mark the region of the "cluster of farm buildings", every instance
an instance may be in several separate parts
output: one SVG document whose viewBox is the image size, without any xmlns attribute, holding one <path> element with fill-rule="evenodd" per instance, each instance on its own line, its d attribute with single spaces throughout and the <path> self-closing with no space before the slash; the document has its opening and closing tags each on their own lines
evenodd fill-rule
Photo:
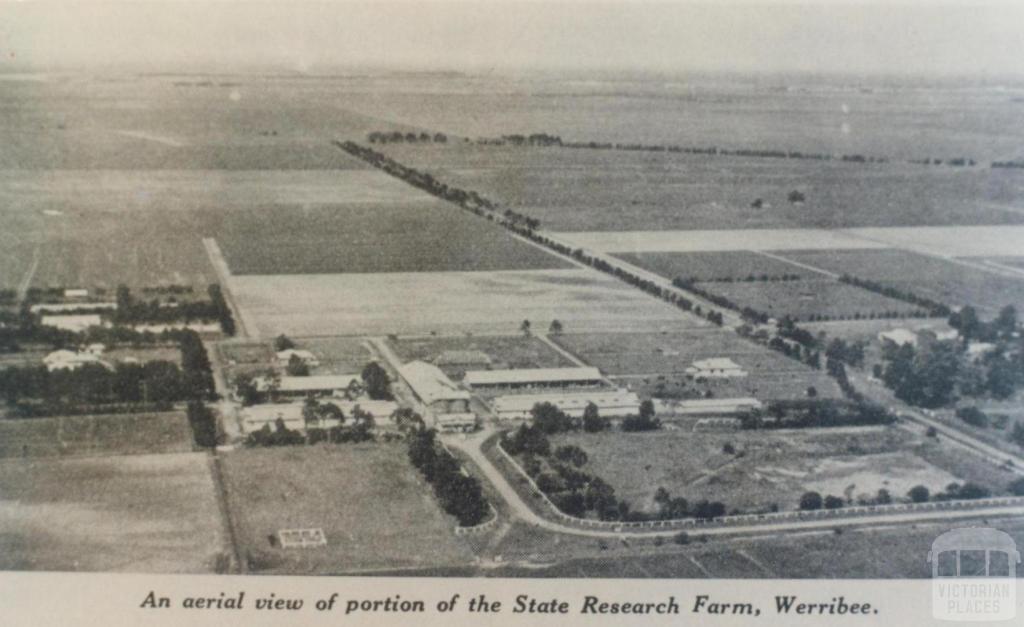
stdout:
<svg viewBox="0 0 1024 627">
<path fill-rule="evenodd" d="M 412 407 L 429 424 L 445 432 L 471 431 L 478 427 L 482 418 L 488 416 L 499 421 L 521 421 L 529 418 L 534 407 L 539 404 L 550 404 L 572 417 L 582 417 L 588 405 L 594 405 L 602 417 L 614 419 L 639 414 L 642 399 L 634 392 L 615 385 L 596 368 L 590 366 L 492 369 L 492 358 L 480 351 L 445 351 L 431 361 L 413 360 L 398 366 L 395 372 L 410 394 L 404 396 L 404 405 Z M 241 425 L 247 433 L 281 421 L 290 429 L 304 429 L 303 401 L 311 395 L 333 405 L 349 416 L 356 408 L 370 414 L 378 425 L 391 424 L 399 404 L 393 401 L 371 400 L 365 393 L 360 374 L 260 377 L 253 381 L 260 392 L 273 389 L 276 402 L 248 407 L 242 412 Z M 741 411 L 761 407 L 760 402 L 752 398 L 695 399 L 679 402 L 673 411 L 681 415 L 732 416 Z M 746 377 L 748 373 L 728 357 L 695 361 L 686 371 L 690 376 L 712 378 Z M 277 353 L 276 361 L 280 366 L 297 358 L 311 367 L 320 363 L 310 351 L 290 348 Z M 460 366 L 471 367 L 457 383 L 441 367 Z"/>
</svg>

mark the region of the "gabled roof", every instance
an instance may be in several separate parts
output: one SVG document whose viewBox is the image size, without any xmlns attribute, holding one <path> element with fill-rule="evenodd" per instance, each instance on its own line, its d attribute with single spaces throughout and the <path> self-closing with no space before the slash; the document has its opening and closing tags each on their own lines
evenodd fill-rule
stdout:
<svg viewBox="0 0 1024 627">
<path fill-rule="evenodd" d="M 730 358 L 708 358 L 710 359 L 698 360 L 693 362 L 694 367 L 701 370 L 735 370 L 741 367 Z"/>
<path fill-rule="evenodd" d="M 596 367 L 572 367 L 568 368 L 549 368 L 470 371 L 465 374 L 464 381 L 471 386 L 488 385 L 544 383 L 593 381 L 602 379 L 600 372 Z"/>
<path fill-rule="evenodd" d="M 361 380 L 359 375 L 350 375 L 289 376 L 281 376 L 277 391 L 282 392 L 326 392 L 347 389 L 352 382 Z M 262 376 L 253 380 L 258 391 L 265 391 L 269 389 L 269 381 Z"/>
<path fill-rule="evenodd" d="M 399 373 L 422 401 L 428 404 L 438 400 L 470 400 L 470 395 L 467 391 L 460 388 L 445 375 L 440 369 L 433 365 L 422 361 L 414 361 L 401 366 Z"/>
</svg>

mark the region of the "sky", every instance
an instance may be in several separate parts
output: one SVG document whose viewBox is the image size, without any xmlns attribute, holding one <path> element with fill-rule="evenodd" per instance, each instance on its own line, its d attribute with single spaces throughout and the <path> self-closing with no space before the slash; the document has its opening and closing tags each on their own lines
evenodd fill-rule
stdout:
<svg viewBox="0 0 1024 627">
<path fill-rule="evenodd" d="M 263 69 L 319 74 L 354 68 L 481 71 L 542 69 L 569 70 L 803 72 L 996 76 L 1024 76 L 1024 2 L 1016 0 L 989 3 L 970 1 L 952 5 L 923 0 L 884 2 L 747 0 L 719 2 L 498 2 L 316 2 L 176 1 L 0 0 L 0 71 L 126 67 L 158 71 L 225 71 Z"/>
</svg>

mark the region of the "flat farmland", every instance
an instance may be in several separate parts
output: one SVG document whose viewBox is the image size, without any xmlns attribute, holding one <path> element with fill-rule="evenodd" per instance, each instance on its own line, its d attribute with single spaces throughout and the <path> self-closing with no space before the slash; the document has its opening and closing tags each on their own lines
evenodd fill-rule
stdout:
<svg viewBox="0 0 1024 627">
<path fill-rule="evenodd" d="M 921 444 L 917 437 L 895 427 L 788 430 L 783 432 L 741 431 L 722 433 L 667 431 L 639 434 L 613 433 L 560 435 L 552 439 L 552 445 L 575 444 L 587 452 L 589 459 L 584 469 L 604 479 L 615 488 L 617 496 L 630 502 L 634 509 L 655 511 L 654 492 L 664 486 L 672 495 L 685 497 L 690 503 L 704 499 L 724 502 L 729 511 L 763 511 L 776 504 L 783 511 L 797 509 L 800 495 L 811 490 L 843 497 L 847 491 L 856 499 L 861 495 L 874 496 L 879 489 L 888 489 L 895 500 L 903 498 L 911 487 L 922 483 L 934 493 L 942 491 L 949 483 L 963 480 L 915 454 L 914 447 Z M 721 452 L 727 442 L 734 446 L 738 454 L 731 455 Z M 956 455 L 950 449 L 944 455 Z"/>
<path fill-rule="evenodd" d="M 923 310 L 919 307 L 848 284 L 826 279 L 818 280 L 775 282 L 747 282 L 717 283 L 707 288 L 711 292 L 721 295 L 742 306 L 749 306 L 772 317 L 779 318 L 787 315 L 798 321 L 810 320 L 821 316 L 834 317 L 865 317 L 871 314 L 911 314 Z"/>
<path fill-rule="evenodd" d="M 1017 202 L 1024 196 L 1024 174 L 1007 175 L 984 168 L 932 168 L 902 163 L 869 164 L 635 151 L 481 146 L 457 144 L 440 145 L 387 145 L 380 149 L 390 157 L 467 189 L 471 189 L 540 220 L 542 228 L 554 231 L 597 231 L 697 229 L 757 229 L 813 226 L 827 228 L 963 224 L 1021 224 L 1024 216 L 1000 206 Z M 807 199 L 802 203 L 790 203 L 787 194 L 798 189 Z M 759 209 L 751 206 L 757 198 L 763 200 Z"/>
<path fill-rule="evenodd" d="M 281 208 L 275 211 L 246 213 L 227 217 L 218 240 L 233 275 L 365 273 L 460 271 L 527 270 L 571 267 L 569 263 L 537 247 L 512 237 L 500 226 L 436 200 L 430 204 L 371 206 L 322 206 L 314 208 Z"/>
<path fill-rule="evenodd" d="M 0 460 L 0 569 L 13 570 L 184 573 L 211 573 L 229 554 L 206 454 L 192 453 L 171 455 L 148 455 L 66 460 Z"/>
<path fill-rule="evenodd" d="M 864 249 L 887 248 L 885 244 L 851 235 L 843 231 L 812 228 L 797 228 L 787 229 L 771 228 L 765 229 L 665 230 L 661 231 L 641 230 L 559 232 L 551 234 L 573 245 L 599 251 L 621 255 L 628 253 L 687 253 L 706 252 L 807 250 Z"/>
<path fill-rule="evenodd" d="M 434 76 L 413 77 L 404 75 L 376 80 L 374 90 L 347 88 L 337 99 L 347 110 L 469 137 L 493 137 L 501 134 L 544 132 L 559 134 L 565 141 L 635 142 L 840 153 L 876 154 L 916 160 L 924 155 L 969 156 L 982 161 L 1019 155 L 1024 136 L 1019 127 L 1020 107 L 1013 92 L 986 87 L 949 89 L 944 86 L 904 87 L 873 81 L 851 86 L 846 77 L 833 81 L 790 79 L 779 82 L 734 76 L 724 82 L 720 77 L 688 76 L 686 80 L 642 79 L 634 76 L 570 79 L 555 75 L 531 77 L 499 73 L 488 76 L 460 76 L 440 81 Z"/>
<path fill-rule="evenodd" d="M 547 329 L 553 319 L 561 320 L 566 331 L 611 331 L 623 328 L 658 330 L 704 326 L 708 324 L 621 282 L 587 269 L 491 272 L 434 272 L 318 275 L 232 276 L 229 283 L 247 328 L 267 338 L 283 333 L 293 336 L 388 334 L 405 335 L 478 333 L 517 334 L 523 320 L 529 320 L 536 329 Z"/>
<path fill-rule="evenodd" d="M 71 213 L 102 211 L 129 213 L 156 209 L 162 211 L 186 211 L 200 207 L 218 210 L 273 205 L 297 205 L 355 204 L 374 205 L 425 202 L 430 204 L 435 199 L 416 188 L 374 169 L 305 170 L 194 170 L 0 170 L 0 199 L 5 207 L 28 211 L 56 210 Z M 59 220 L 49 220 L 49 226 L 59 226 Z"/>
<path fill-rule="evenodd" d="M 626 262 L 660 275 L 668 279 L 682 278 L 705 282 L 716 281 L 737 281 L 753 277 L 778 277 L 782 275 L 810 276 L 819 276 L 812 272 L 790 263 L 750 251 L 716 251 L 685 253 L 620 253 L 613 255 Z"/>
<path fill-rule="evenodd" d="M 395 354 L 405 362 L 420 360 L 432 362 L 445 351 L 479 351 L 491 358 L 491 368 L 499 369 L 512 368 L 545 368 L 572 367 L 577 365 L 536 337 L 518 335 L 516 336 L 486 336 L 431 338 L 411 338 L 403 337 L 388 341 Z M 442 370 L 451 376 L 461 377 L 467 369 L 485 369 L 483 365 L 456 365 L 441 365 Z"/>
<path fill-rule="evenodd" d="M 781 256 L 836 273 L 846 273 L 885 284 L 956 307 L 970 304 L 983 311 L 987 318 L 1009 303 L 1024 308 L 1024 271 L 1018 279 L 998 269 L 987 270 L 944 259 L 903 250 L 883 249 L 885 250 L 786 251 Z M 970 237 L 970 233 L 965 233 L 963 237 Z"/>
<path fill-rule="evenodd" d="M 5 81 L 0 100 L 6 114 L 0 122 L 0 139 L 6 148 L 0 156 L 0 169 L 109 170 L 197 169 L 201 170 L 366 169 L 365 164 L 344 154 L 328 142 L 331 137 L 358 137 L 382 125 L 380 120 L 338 106 L 338 97 L 351 87 L 341 81 L 277 80 L 259 77 L 222 77 L 208 82 L 185 76 L 146 76 L 90 77 L 52 76 L 43 81 Z M 420 130 L 400 124 L 390 125 L 403 130 Z"/>
<path fill-rule="evenodd" d="M 369 444 L 296 448 L 238 450 L 224 457 L 223 464 L 229 505 L 237 525 L 241 550 L 253 573 L 332 574 L 377 568 L 459 564 L 471 560 L 469 549 L 454 534 L 455 519 L 444 514 L 435 502 L 432 491 L 418 476 L 408 460 L 402 444 Z M 273 547 L 267 539 L 282 529 L 322 527 L 328 543 L 326 547 L 302 550 Z"/>
<path fill-rule="evenodd" d="M 0 458 L 56 456 L 115 455 L 153 453 L 172 453 L 191 452 L 193 437 L 185 415 L 179 412 L 149 414 L 124 414 L 0 420 Z"/>
<path fill-rule="evenodd" d="M 156 210 L 123 212 L 116 209 L 108 210 L 74 211 L 72 201 L 53 202 L 54 210 L 0 209 L 0 220 L 7 229 L 0 236 L 0 243 L 8 244 L 7 254 L 17 256 L 13 271 L 0 271 L 0 288 L 15 289 L 26 279 L 31 287 L 86 287 L 112 290 L 122 283 L 136 289 L 136 294 L 140 296 L 139 288 L 170 284 L 191 285 L 196 292 L 204 295 L 207 286 L 216 281 L 216 275 L 202 246 L 198 215 L 190 212 L 167 213 Z"/>
<path fill-rule="evenodd" d="M 809 386 L 814 386 L 820 398 L 840 397 L 840 392 L 835 382 L 824 373 L 742 338 L 726 330 L 708 328 L 660 333 L 569 333 L 551 338 L 571 353 L 594 366 L 610 377 L 646 395 L 656 394 L 660 385 L 677 386 L 689 396 L 703 396 L 709 389 L 714 397 L 752 396 L 761 400 L 803 398 Z M 683 373 L 694 361 L 727 356 L 749 373 L 748 377 L 710 380 L 705 383 L 690 381 Z"/>
</svg>

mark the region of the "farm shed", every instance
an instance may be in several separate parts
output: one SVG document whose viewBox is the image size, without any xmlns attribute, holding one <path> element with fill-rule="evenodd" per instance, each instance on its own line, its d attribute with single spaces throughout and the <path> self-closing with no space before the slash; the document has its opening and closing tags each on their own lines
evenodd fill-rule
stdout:
<svg viewBox="0 0 1024 627">
<path fill-rule="evenodd" d="M 73 332 L 81 332 L 91 327 L 104 325 L 101 316 L 97 314 L 81 314 L 77 315 L 43 315 L 40 323 L 44 326 L 49 326 Z"/>
<path fill-rule="evenodd" d="M 565 387 L 574 386 L 602 386 L 605 381 L 599 370 L 593 367 L 571 367 L 569 368 L 548 368 L 470 371 L 465 374 L 464 382 L 474 388 L 508 389 Z"/>
<path fill-rule="evenodd" d="M 730 358 L 712 358 L 708 359 L 695 361 L 692 366 L 686 369 L 686 373 L 695 377 L 712 378 L 723 378 L 744 377 L 748 375 L 748 372 L 744 370 Z"/>
<path fill-rule="evenodd" d="M 604 391 L 589 391 L 539 394 L 521 394 L 501 396 L 493 399 L 492 408 L 499 418 L 508 420 L 528 418 L 533 407 L 540 403 L 550 403 L 568 415 L 577 418 L 582 417 L 585 409 L 589 403 L 594 403 L 598 408 L 599 414 L 604 417 L 620 417 L 639 413 L 640 399 L 635 393 L 622 389 Z"/>
<path fill-rule="evenodd" d="M 728 416 L 751 410 L 760 409 L 764 406 L 757 399 L 750 397 L 738 397 L 740 398 L 698 399 L 683 400 L 670 404 L 667 408 L 672 414 L 683 415 Z"/>
<path fill-rule="evenodd" d="M 277 393 L 285 396 L 330 395 L 347 390 L 352 384 L 361 385 L 361 378 L 357 375 L 344 375 L 298 376 L 294 377 L 288 376 L 281 377 L 276 389 Z M 272 390 L 272 381 L 264 377 L 260 377 L 253 380 L 258 391 L 264 392 Z"/>
</svg>

